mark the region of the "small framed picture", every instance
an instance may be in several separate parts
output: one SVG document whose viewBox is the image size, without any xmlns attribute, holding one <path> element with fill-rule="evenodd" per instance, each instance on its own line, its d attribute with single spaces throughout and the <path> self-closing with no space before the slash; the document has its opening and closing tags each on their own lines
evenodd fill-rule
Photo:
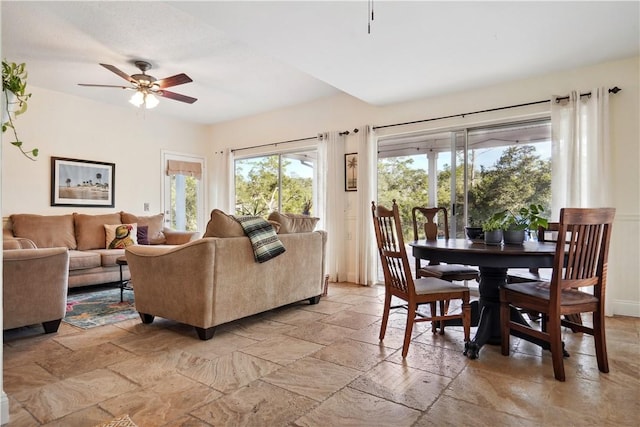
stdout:
<svg viewBox="0 0 640 427">
<path fill-rule="evenodd" d="M 357 191 L 358 167 L 358 153 L 349 153 L 345 155 L 345 191 Z"/>
<path fill-rule="evenodd" d="M 55 157 L 51 157 L 51 206 L 105 207 L 115 207 L 115 164 L 93 161 Z"/>
</svg>

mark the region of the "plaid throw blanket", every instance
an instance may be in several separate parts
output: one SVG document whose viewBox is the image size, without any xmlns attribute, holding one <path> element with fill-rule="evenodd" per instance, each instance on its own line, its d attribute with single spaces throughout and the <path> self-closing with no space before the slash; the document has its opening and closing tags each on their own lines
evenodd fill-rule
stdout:
<svg viewBox="0 0 640 427">
<path fill-rule="evenodd" d="M 245 216 L 233 218 L 240 223 L 245 233 L 250 240 L 253 249 L 256 262 L 262 263 L 271 259 L 285 252 L 286 249 L 278 238 L 271 224 L 262 217 Z"/>
</svg>

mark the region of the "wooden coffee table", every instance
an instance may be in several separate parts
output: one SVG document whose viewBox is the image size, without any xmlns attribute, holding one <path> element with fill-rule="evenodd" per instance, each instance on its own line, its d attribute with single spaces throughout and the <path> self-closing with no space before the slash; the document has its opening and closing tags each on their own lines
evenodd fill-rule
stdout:
<svg viewBox="0 0 640 427">
<path fill-rule="evenodd" d="M 119 266 L 120 272 L 120 280 L 119 284 L 120 290 L 120 302 L 123 302 L 123 290 L 134 290 L 130 284 L 132 280 L 123 280 L 123 266 L 128 266 L 126 256 L 121 256 L 116 259 L 116 264 L 120 265 Z"/>
</svg>

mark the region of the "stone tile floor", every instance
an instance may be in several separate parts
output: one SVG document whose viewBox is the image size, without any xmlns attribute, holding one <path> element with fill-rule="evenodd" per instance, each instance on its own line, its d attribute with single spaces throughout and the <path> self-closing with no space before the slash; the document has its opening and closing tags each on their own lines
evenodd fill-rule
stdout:
<svg viewBox="0 0 640 427">
<path fill-rule="evenodd" d="M 498 346 L 485 345 L 477 361 L 463 357 L 462 328 L 450 327 L 444 336 L 431 334 L 429 322 L 417 324 L 407 359 L 400 357 L 406 315 L 401 309 L 393 312 L 384 342 L 378 340 L 384 288 L 331 283 L 328 296 L 315 306 L 302 302 L 218 327 L 213 340 L 199 341 L 193 328 L 157 317 L 151 326 L 135 320 L 84 330 L 62 323 L 58 334 L 44 335 L 40 326 L 4 332 L 4 388 L 10 402 L 10 426 L 92 426 L 127 413 L 140 427 L 175 426 L 494 426 L 584 425 L 637 426 L 640 412 L 640 318 L 618 317 L 606 318 L 610 374 L 598 373 L 591 336 L 564 331 L 564 340 L 571 357 L 565 359 L 566 383 L 554 381 L 549 352 L 512 337 L 512 355 L 503 357 Z"/>
</svg>

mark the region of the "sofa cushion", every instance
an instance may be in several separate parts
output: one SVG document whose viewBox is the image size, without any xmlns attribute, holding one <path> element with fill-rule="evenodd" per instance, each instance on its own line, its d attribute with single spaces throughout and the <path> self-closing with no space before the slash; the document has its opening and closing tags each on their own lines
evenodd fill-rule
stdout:
<svg viewBox="0 0 640 427">
<path fill-rule="evenodd" d="M 100 256 L 100 262 L 102 267 L 112 267 L 117 266 L 116 262 L 117 258 L 121 257 L 125 255 L 125 249 L 99 249 L 92 251 Z"/>
<path fill-rule="evenodd" d="M 148 240 L 150 244 L 165 244 L 166 238 L 163 232 L 164 226 L 164 214 L 162 213 L 151 216 L 139 216 L 121 211 L 122 223 L 135 223 L 139 226 L 148 226 Z"/>
<path fill-rule="evenodd" d="M 69 252 L 69 271 L 82 270 L 89 269 L 99 267 L 101 266 L 101 257 L 99 253 L 91 251 L 81 251 L 73 250 Z"/>
<path fill-rule="evenodd" d="M 120 213 L 105 214 L 99 215 L 94 215 L 74 213 L 75 232 L 78 250 L 88 250 L 105 248 L 105 233 L 104 224 L 122 224 Z"/>
<path fill-rule="evenodd" d="M 122 224 L 114 225 L 106 224 L 104 225 L 106 241 L 105 239 L 106 249 L 121 249 L 131 245 L 137 244 L 137 224 Z"/>
<path fill-rule="evenodd" d="M 77 245 L 76 238 L 74 232 L 74 223 L 72 214 L 59 216 L 49 215 L 19 214 L 10 215 L 14 236 L 25 238 L 32 240 L 38 248 L 65 247 L 69 249 L 76 249 Z"/>
<path fill-rule="evenodd" d="M 280 224 L 280 227 L 278 233 L 281 234 L 308 232 L 314 231 L 316 224 L 319 220 L 319 218 L 305 215 L 286 213 L 272 212 L 267 219 L 270 221 L 274 221 Z"/>
<path fill-rule="evenodd" d="M 206 227 L 205 233 L 203 237 L 218 237 L 222 238 L 235 237 L 244 237 L 245 235 L 244 231 L 240 223 L 231 216 L 226 214 L 222 210 L 214 209 L 211 213 L 209 221 Z"/>
</svg>

